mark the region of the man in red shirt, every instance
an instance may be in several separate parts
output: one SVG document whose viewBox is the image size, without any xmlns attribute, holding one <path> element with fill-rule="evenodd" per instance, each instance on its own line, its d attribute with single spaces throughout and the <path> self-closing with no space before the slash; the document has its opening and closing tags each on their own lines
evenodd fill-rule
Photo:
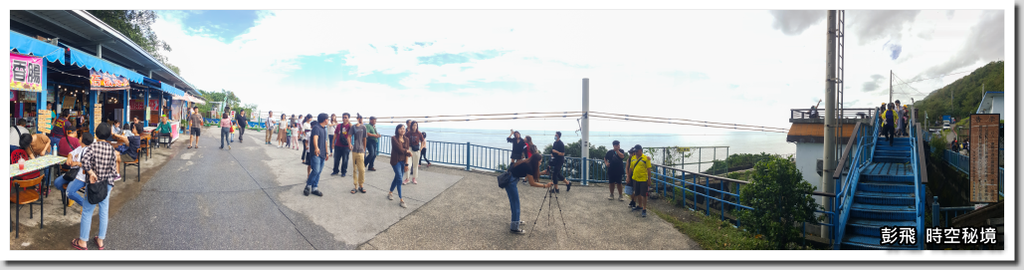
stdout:
<svg viewBox="0 0 1024 270">
<path fill-rule="evenodd" d="M 342 177 L 346 177 L 349 159 L 350 145 L 350 132 L 351 124 L 349 123 L 350 115 L 348 112 L 342 114 L 342 120 L 335 129 L 334 144 L 335 148 L 334 153 L 335 159 L 331 176 L 338 175 L 339 171 L 339 161 L 341 166 L 340 171 Z"/>
<path fill-rule="evenodd" d="M 68 129 L 63 137 L 59 140 L 58 145 L 58 155 L 66 157 L 69 153 L 80 146 L 81 144 L 77 136 L 76 131 L 72 129 Z"/>
</svg>

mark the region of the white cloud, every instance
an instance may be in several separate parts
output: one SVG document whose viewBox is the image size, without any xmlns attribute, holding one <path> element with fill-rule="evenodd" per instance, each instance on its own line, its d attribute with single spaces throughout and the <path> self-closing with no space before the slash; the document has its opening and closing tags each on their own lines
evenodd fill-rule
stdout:
<svg viewBox="0 0 1024 270">
<path fill-rule="evenodd" d="M 190 82 L 205 90 L 233 89 L 246 102 L 277 111 L 357 111 L 383 115 L 434 115 L 438 114 L 581 110 L 581 78 L 591 78 L 591 110 L 786 127 L 790 108 L 807 108 L 824 95 L 825 22 L 810 23 L 804 32 L 790 36 L 773 27 L 773 17 L 768 11 L 674 10 L 471 10 L 288 10 L 261 12 L 256 25 L 230 43 L 185 34 L 175 17 L 183 13 L 168 12 L 153 28 L 175 48 L 168 55 Z M 950 18 L 947 11 L 924 10 L 904 25 L 871 27 L 885 29 L 888 36 L 898 36 L 903 52 L 895 62 L 882 45 L 889 40 L 872 36 L 862 42 L 856 34 L 855 15 L 847 25 L 846 58 L 846 101 L 860 100 L 845 107 L 873 106 L 887 98 L 887 91 L 862 92 L 859 88 L 875 74 L 886 74 L 890 69 L 906 80 L 949 59 L 964 46 L 965 40 L 981 15 L 980 11 L 958 11 Z M 399 82 L 405 89 L 395 89 L 383 84 L 343 81 L 328 89 L 303 89 L 283 80 L 288 71 L 299 69 L 297 57 L 344 53 L 346 65 L 355 65 L 358 75 L 411 73 Z M 492 50 L 502 51 L 501 57 L 440 66 L 419 64 L 418 57 L 446 54 L 473 53 Z M 516 82 L 533 88 L 516 91 L 470 88 L 447 92 L 426 91 L 430 82 L 470 86 L 472 82 Z M 519 121 L 515 125 L 575 126 L 575 120 Z M 946 78 L 911 84 L 926 93 L 956 79 Z M 498 128 L 510 122 L 480 122 L 481 127 Z M 594 124 L 596 130 L 611 125 Z M 967 68 L 975 68 L 985 64 L 978 62 Z M 685 74 L 685 80 L 671 74 Z"/>
</svg>

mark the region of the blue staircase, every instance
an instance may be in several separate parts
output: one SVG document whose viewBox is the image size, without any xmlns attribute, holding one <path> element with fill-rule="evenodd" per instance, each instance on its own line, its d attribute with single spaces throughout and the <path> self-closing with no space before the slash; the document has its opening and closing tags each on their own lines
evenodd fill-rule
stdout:
<svg viewBox="0 0 1024 270">
<path fill-rule="evenodd" d="M 922 201 L 924 186 L 919 182 L 917 160 L 916 134 L 911 134 L 911 137 L 893 138 L 892 146 L 884 137 L 878 137 L 878 131 L 873 131 L 859 139 L 858 150 L 852 170 L 837 201 L 840 219 L 837 225 L 835 249 L 875 249 L 898 250 L 917 250 L 923 248 L 923 225 L 924 205 Z M 914 227 L 917 241 L 914 245 L 882 245 L 881 227 Z"/>
</svg>

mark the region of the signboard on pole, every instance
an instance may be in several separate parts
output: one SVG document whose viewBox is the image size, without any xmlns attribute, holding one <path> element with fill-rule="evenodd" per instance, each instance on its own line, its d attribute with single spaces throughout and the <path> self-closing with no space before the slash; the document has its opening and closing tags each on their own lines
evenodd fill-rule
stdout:
<svg viewBox="0 0 1024 270">
<path fill-rule="evenodd" d="M 9 81 L 11 90 L 38 92 L 42 92 L 42 76 L 44 71 L 42 69 L 43 65 L 42 58 L 12 53 L 10 53 L 10 63 L 9 70 L 10 74 Z"/>
<path fill-rule="evenodd" d="M 122 76 L 118 76 L 110 73 L 102 72 L 98 72 L 94 70 L 90 70 L 90 89 L 98 91 L 113 91 L 128 90 L 130 87 L 128 79 Z"/>
<path fill-rule="evenodd" d="M 50 110 L 38 110 L 37 119 L 38 123 L 37 128 L 38 131 L 44 133 L 49 133 L 52 128 L 52 121 L 50 113 Z"/>
<path fill-rule="evenodd" d="M 93 105 L 94 107 L 94 113 L 92 123 L 93 127 L 93 131 L 101 123 L 102 119 L 102 103 L 97 103 Z"/>
<path fill-rule="evenodd" d="M 999 129 L 1000 123 L 999 114 L 971 114 L 970 121 L 969 151 L 970 197 L 970 201 L 976 203 L 993 203 L 998 202 L 998 180 L 999 172 L 998 168 L 999 152 Z"/>
</svg>

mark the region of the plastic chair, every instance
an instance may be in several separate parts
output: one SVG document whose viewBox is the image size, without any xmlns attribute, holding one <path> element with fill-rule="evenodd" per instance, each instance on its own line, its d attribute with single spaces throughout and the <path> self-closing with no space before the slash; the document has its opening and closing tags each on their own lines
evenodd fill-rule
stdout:
<svg viewBox="0 0 1024 270">
<path fill-rule="evenodd" d="M 16 204 L 16 217 L 15 224 L 16 238 L 19 238 L 20 228 L 20 210 L 25 205 L 29 206 L 30 220 L 32 217 L 32 205 L 36 204 L 40 205 L 41 212 L 40 215 L 40 228 L 43 228 L 43 201 L 40 196 L 39 190 L 42 190 L 42 181 L 43 177 L 41 174 L 40 176 L 32 179 L 24 180 L 11 180 L 14 186 L 10 199 L 12 203 Z"/>
<path fill-rule="evenodd" d="M 151 155 L 150 143 L 149 141 L 151 140 L 147 139 L 143 138 L 144 139 L 140 139 L 140 144 L 139 149 L 141 152 L 145 152 L 147 156 L 146 155 L 147 161 Z M 142 158 L 141 154 L 139 157 Z"/>
</svg>

